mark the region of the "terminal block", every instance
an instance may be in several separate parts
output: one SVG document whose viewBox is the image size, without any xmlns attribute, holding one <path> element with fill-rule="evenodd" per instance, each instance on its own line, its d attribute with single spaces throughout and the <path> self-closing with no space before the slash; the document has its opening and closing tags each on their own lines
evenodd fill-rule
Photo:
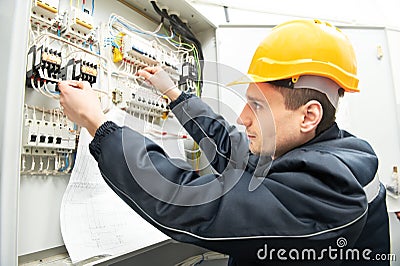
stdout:
<svg viewBox="0 0 400 266">
<path fill-rule="evenodd" d="M 152 43 L 148 40 L 137 35 L 133 33 L 129 35 L 124 36 L 122 44 L 122 49 L 123 57 L 126 61 L 136 65 L 140 67 L 153 66 L 158 64 L 157 57 L 157 52 Z"/>
<path fill-rule="evenodd" d="M 164 120 L 171 116 L 170 110 L 168 106 L 169 102 L 168 98 L 154 93 L 149 89 L 140 86 L 132 87 L 131 94 L 131 99 L 125 103 L 127 103 L 127 106 L 125 109 L 127 112 L 138 117 L 141 117 L 150 121 L 154 121 L 158 119 L 162 119 Z"/>
</svg>

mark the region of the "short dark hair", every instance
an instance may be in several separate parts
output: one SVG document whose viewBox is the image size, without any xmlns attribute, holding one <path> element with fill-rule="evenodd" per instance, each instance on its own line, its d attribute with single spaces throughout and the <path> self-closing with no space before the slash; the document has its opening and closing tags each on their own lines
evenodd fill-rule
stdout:
<svg viewBox="0 0 400 266">
<path fill-rule="evenodd" d="M 304 105 L 311 100 L 316 100 L 321 104 L 323 111 L 323 116 L 321 120 L 316 129 L 316 136 L 330 127 L 335 123 L 336 117 L 336 110 L 334 106 L 330 102 L 326 95 L 316 90 L 304 88 L 298 89 L 289 88 L 272 84 L 281 94 L 284 98 L 285 103 L 285 107 L 290 110 L 295 110 Z M 338 93 L 341 98 L 344 93 L 344 89 L 339 89 Z"/>
</svg>

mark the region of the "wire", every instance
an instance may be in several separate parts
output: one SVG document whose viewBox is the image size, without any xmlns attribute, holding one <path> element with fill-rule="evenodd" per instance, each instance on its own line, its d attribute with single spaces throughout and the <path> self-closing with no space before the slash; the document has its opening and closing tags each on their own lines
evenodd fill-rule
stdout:
<svg viewBox="0 0 400 266">
<path fill-rule="evenodd" d="M 151 128 L 151 129 L 145 132 L 146 133 L 158 138 L 162 138 L 164 139 L 168 138 L 177 139 L 187 139 L 188 137 L 187 135 L 183 134 L 178 134 L 165 131 L 160 131 L 153 128 Z"/>
<path fill-rule="evenodd" d="M 67 169 L 69 165 L 69 160 L 68 159 L 69 157 L 67 153 L 65 156 L 65 163 L 64 168 L 63 166 L 60 170 L 59 168 L 59 172 L 63 172 Z"/>
<path fill-rule="evenodd" d="M 130 31 L 159 38 L 164 39 L 170 39 L 174 37 L 172 36 L 168 36 L 161 34 L 157 34 L 157 33 L 161 28 L 163 24 L 161 22 L 159 25 L 154 31 L 147 31 L 143 29 L 137 25 L 116 14 L 112 14 L 110 17 L 108 25 L 110 34 L 114 37 L 118 35 L 114 33 L 113 24 L 118 23 L 122 26 Z"/>
<path fill-rule="evenodd" d="M 199 97 L 201 94 L 201 89 L 203 82 L 201 72 L 202 72 L 204 63 L 203 62 L 204 58 L 200 43 L 195 36 L 188 27 L 178 16 L 173 14 L 171 15 L 168 14 L 166 9 L 161 10 L 157 5 L 156 0 L 150 0 L 151 3 L 155 12 L 161 16 L 162 20 L 166 19 L 169 21 L 172 28 L 176 33 L 176 34 L 181 36 L 189 42 L 195 46 L 197 54 L 195 56 L 197 60 L 198 64 L 198 80 L 196 88 L 196 93 Z"/>
<path fill-rule="evenodd" d="M 94 16 L 95 2 L 95 0 L 92 0 L 92 16 Z"/>
<path fill-rule="evenodd" d="M 30 42 L 32 42 L 32 46 L 35 45 L 36 45 L 36 40 L 35 42 L 36 37 L 35 34 L 32 29 L 31 21 L 29 21 L 29 29 L 30 37 L 31 37 L 33 38 L 29 38 Z"/>
<path fill-rule="evenodd" d="M 46 92 L 46 93 L 50 93 L 50 96 L 55 99 L 59 99 L 59 94 L 61 94 L 57 91 L 52 91 L 48 89 L 47 85 L 47 81 L 45 79 L 44 84 L 44 88 Z"/>
<path fill-rule="evenodd" d="M 36 87 L 35 83 L 35 81 L 34 77 L 31 77 L 31 83 L 32 87 L 36 92 L 41 93 L 43 93 Z"/>
<path fill-rule="evenodd" d="M 193 51 L 193 54 L 197 69 L 198 76 L 197 81 L 196 92 L 196 96 L 200 96 L 201 94 L 200 82 L 202 78 L 202 74 L 200 60 L 199 61 L 198 51 L 195 45 L 194 44 L 190 45 L 186 43 L 180 43 L 174 40 L 172 40 L 170 41 L 176 44 L 179 44 L 193 48 L 189 51 Z"/>
</svg>

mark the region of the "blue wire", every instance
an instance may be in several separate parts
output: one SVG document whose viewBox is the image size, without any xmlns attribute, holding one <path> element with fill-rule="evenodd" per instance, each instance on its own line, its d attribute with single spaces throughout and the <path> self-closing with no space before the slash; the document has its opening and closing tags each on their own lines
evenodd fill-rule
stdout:
<svg viewBox="0 0 400 266">
<path fill-rule="evenodd" d="M 59 91 L 55 91 L 48 90 L 50 93 L 58 95 L 61 93 Z"/>
<path fill-rule="evenodd" d="M 50 93 L 59 95 L 61 93 L 58 91 L 53 91 L 45 88 L 44 87 L 45 91 L 50 92 Z"/>
<path fill-rule="evenodd" d="M 94 12 L 95 4 L 94 5 L 95 0 L 92 0 L 92 16 L 94 16 Z"/>
<path fill-rule="evenodd" d="M 66 164 L 62 169 L 58 170 L 61 172 L 65 171 L 68 167 L 69 165 L 68 154 L 66 154 L 65 157 L 65 162 Z"/>
</svg>

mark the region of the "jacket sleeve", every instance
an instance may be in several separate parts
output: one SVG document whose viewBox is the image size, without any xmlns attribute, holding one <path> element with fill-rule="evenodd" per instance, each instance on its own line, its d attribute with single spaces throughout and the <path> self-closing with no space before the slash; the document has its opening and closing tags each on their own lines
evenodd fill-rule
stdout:
<svg viewBox="0 0 400 266">
<path fill-rule="evenodd" d="M 350 245 L 358 236 L 365 221 L 367 205 L 362 187 L 352 179 L 345 176 L 339 176 L 334 179 L 328 178 L 332 173 L 317 173 L 324 178 L 318 178 L 304 173 L 272 172 L 256 190 L 249 191 L 249 184 L 252 174 L 241 169 L 228 169 L 220 175 L 210 175 L 200 176 L 189 168 L 186 161 L 168 158 L 162 148 L 140 134 L 126 127 L 119 127 L 111 122 L 107 122 L 98 129 L 94 138 L 90 145 L 90 150 L 95 159 L 106 182 L 127 204 L 146 220 L 173 239 L 194 244 L 239 258 L 255 259 L 267 242 L 269 248 L 314 247 L 333 245 L 339 236 L 345 236 Z M 318 158 L 318 164 L 333 160 L 331 156 L 322 153 Z M 296 167 L 304 169 L 305 162 L 300 162 Z M 298 158 L 308 159 L 306 152 Z M 339 189 L 342 185 L 346 185 L 346 189 Z M 340 163 L 335 159 L 338 168 Z"/>
<path fill-rule="evenodd" d="M 184 127 L 191 137 L 197 142 L 213 168 L 220 174 L 228 167 L 234 168 L 245 167 L 246 163 L 244 155 L 248 154 L 248 141 L 245 135 L 238 131 L 236 127 L 231 125 L 220 115 L 214 113 L 210 107 L 197 97 L 182 92 L 178 99 L 171 103 L 170 107 L 178 120 Z"/>
</svg>

